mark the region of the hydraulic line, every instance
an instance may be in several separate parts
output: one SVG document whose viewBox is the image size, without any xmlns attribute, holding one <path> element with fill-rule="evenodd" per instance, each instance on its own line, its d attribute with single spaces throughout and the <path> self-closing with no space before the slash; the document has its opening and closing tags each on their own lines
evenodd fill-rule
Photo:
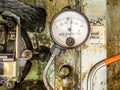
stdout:
<svg viewBox="0 0 120 90">
<path fill-rule="evenodd" d="M 47 74 L 51 64 L 52 64 L 53 60 L 55 56 L 55 55 L 52 54 L 52 55 L 46 67 L 45 68 L 44 72 L 43 73 L 43 81 L 45 85 L 45 86 L 47 89 L 48 90 L 54 90 L 49 83 L 47 78 Z"/>
<path fill-rule="evenodd" d="M 97 71 L 103 67 L 108 65 L 116 61 L 120 60 L 120 54 L 116 54 L 118 55 L 115 55 L 109 58 L 105 59 L 100 62 L 99 62 L 96 64 L 94 66 L 90 71 L 87 78 L 87 90 L 94 90 L 93 86 L 95 85 L 93 85 L 94 77 Z"/>
</svg>

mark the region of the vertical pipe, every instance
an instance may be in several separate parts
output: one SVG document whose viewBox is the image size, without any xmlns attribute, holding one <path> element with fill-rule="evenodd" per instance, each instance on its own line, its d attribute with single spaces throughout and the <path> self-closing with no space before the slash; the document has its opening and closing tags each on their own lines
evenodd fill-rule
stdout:
<svg viewBox="0 0 120 90">
<path fill-rule="evenodd" d="M 81 0 L 75 0 L 75 8 L 81 11 Z"/>
</svg>

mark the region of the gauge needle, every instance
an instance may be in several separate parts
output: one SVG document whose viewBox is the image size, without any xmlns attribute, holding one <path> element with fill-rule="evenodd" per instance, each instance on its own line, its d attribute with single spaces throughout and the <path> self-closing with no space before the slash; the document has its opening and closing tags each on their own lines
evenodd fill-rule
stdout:
<svg viewBox="0 0 120 90">
<path fill-rule="evenodd" d="M 70 33 L 70 37 L 71 37 L 72 25 L 72 19 L 71 17 L 70 26 L 68 29 L 68 30 Z"/>
</svg>

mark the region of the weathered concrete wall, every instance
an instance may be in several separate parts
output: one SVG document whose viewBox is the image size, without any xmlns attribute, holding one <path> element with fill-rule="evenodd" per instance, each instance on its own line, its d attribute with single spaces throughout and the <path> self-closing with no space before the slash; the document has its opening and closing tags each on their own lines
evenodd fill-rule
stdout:
<svg viewBox="0 0 120 90">
<path fill-rule="evenodd" d="M 107 51 L 108 57 L 109 57 L 115 54 L 120 53 L 120 0 L 108 0 L 107 4 L 108 12 L 108 21 L 107 19 L 108 25 L 108 31 L 107 29 L 108 37 L 107 36 L 108 42 L 107 40 L 108 45 L 107 47 L 108 53 Z M 120 90 L 120 61 L 118 61 L 108 66 L 107 77 L 108 75 L 108 90 Z"/>
</svg>

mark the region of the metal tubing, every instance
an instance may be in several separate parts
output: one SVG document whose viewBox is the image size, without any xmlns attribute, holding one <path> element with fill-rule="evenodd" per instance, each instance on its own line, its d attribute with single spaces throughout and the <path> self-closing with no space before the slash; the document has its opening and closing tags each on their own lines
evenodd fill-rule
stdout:
<svg viewBox="0 0 120 90">
<path fill-rule="evenodd" d="M 105 66 L 105 65 L 104 61 L 100 61 L 102 62 L 97 63 L 91 70 L 88 75 L 87 82 L 87 90 L 94 90 L 93 88 L 94 84 L 93 86 L 94 77 L 97 71 L 101 68 Z"/>
<path fill-rule="evenodd" d="M 47 66 L 46 66 L 44 71 L 43 74 L 43 81 L 47 89 L 48 90 L 54 90 L 50 84 L 49 83 L 47 78 L 47 74 L 51 64 L 52 64 L 53 61 L 56 55 L 59 55 L 61 51 L 60 47 L 59 49 L 57 45 L 53 45 L 51 49 L 52 54 L 48 62 Z"/>
<path fill-rule="evenodd" d="M 99 62 L 96 64 L 94 66 L 90 71 L 88 75 L 87 82 L 87 90 L 94 90 L 93 85 L 94 87 L 93 83 L 94 77 L 96 73 L 99 69 L 112 63 L 116 61 L 120 60 L 120 54 L 117 54 L 109 58 L 102 60 L 104 61 Z"/>
<path fill-rule="evenodd" d="M 52 64 L 53 60 L 55 56 L 55 54 L 52 54 L 52 55 L 46 67 L 45 68 L 44 72 L 43 73 L 43 81 L 45 85 L 45 86 L 47 89 L 48 90 L 54 90 L 49 83 L 47 78 L 47 74 L 51 64 Z"/>
</svg>

